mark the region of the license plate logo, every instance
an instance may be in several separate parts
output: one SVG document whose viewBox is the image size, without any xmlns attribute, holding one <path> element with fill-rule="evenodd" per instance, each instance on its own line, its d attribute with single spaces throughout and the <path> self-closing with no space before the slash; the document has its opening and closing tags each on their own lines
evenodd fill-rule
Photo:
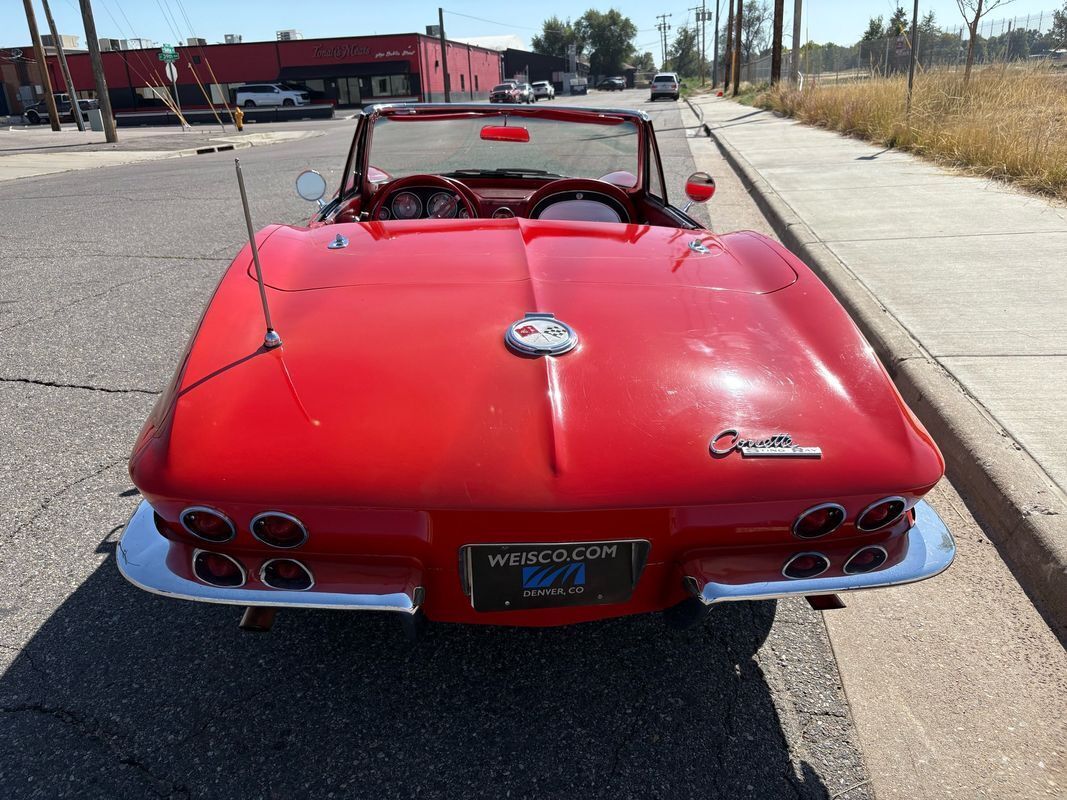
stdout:
<svg viewBox="0 0 1067 800">
<path fill-rule="evenodd" d="M 523 567 L 522 574 L 522 589 L 527 590 L 561 589 L 565 588 L 584 587 L 586 580 L 586 566 L 584 562 L 572 562 L 561 566 L 554 565 L 546 567 Z"/>
</svg>

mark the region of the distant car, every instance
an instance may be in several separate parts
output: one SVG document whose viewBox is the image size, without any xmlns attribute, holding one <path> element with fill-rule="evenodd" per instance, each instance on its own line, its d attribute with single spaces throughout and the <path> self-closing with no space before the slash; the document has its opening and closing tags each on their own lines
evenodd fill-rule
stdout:
<svg viewBox="0 0 1067 800">
<path fill-rule="evenodd" d="M 620 91 L 626 89 L 626 82 L 624 78 L 620 77 L 610 77 L 598 82 L 596 89 L 603 91 Z"/>
<path fill-rule="evenodd" d="M 276 106 L 288 106 L 308 105 L 310 100 L 308 91 L 295 89 L 279 84 L 249 84 L 239 87 L 236 91 L 236 105 L 248 108 Z"/>
<path fill-rule="evenodd" d="M 650 85 L 650 100 L 654 101 L 661 97 L 665 96 L 677 101 L 679 97 L 680 80 L 677 73 L 669 72 L 657 74 L 653 79 Z"/>
<path fill-rule="evenodd" d="M 510 81 L 496 85 L 492 90 L 489 98 L 491 103 L 530 103 L 534 102 L 532 90 L 528 91 L 522 87 L 529 87 L 529 85 Z"/>
<path fill-rule="evenodd" d="M 532 103 L 536 102 L 536 94 L 531 84 L 527 83 L 519 83 L 518 87 L 522 93 L 524 98 L 524 102 L 528 103 Z"/>
<path fill-rule="evenodd" d="M 46 102 L 42 100 L 36 103 L 26 106 L 23 112 L 23 117 L 28 124 L 33 125 L 40 124 L 48 120 L 48 111 Z M 60 121 L 73 122 L 74 118 L 71 112 L 71 102 L 68 94 L 57 92 L 54 96 Z M 81 110 L 83 121 L 88 121 L 87 111 L 98 108 L 100 103 L 95 99 L 78 99 L 78 105 Z"/>
<path fill-rule="evenodd" d="M 552 83 L 545 81 L 537 81 L 532 84 L 535 100 L 545 99 L 552 100 L 555 96 L 555 89 Z"/>
</svg>

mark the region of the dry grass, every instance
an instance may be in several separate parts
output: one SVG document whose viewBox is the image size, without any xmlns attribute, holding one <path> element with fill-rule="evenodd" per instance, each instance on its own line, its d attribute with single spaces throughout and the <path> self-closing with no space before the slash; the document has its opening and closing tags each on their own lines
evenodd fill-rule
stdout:
<svg viewBox="0 0 1067 800">
<path fill-rule="evenodd" d="M 936 71 L 916 76 L 910 117 L 906 115 L 906 76 L 873 79 L 855 83 L 806 87 L 803 93 L 785 85 L 759 95 L 756 105 L 887 146 L 903 149 L 981 175 L 1009 180 L 1030 189 L 1067 200 L 1067 70 L 1036 66 L 1016 67 L 995 66 L 973 71 L 969 86 L 963 87 L 962 72 Z"/>
</svg>

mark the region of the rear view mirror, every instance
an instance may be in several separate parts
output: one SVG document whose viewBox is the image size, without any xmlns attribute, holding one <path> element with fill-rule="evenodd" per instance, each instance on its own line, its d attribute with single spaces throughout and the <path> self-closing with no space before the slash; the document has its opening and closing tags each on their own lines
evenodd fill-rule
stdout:
<svg viewBox="0 0 1067 800">
<path fill-rule="evenodd" d="M 310 201 L 320 201 L 326 192 L 327 186 L 325 179 L 317 172 L 313 170 L 306 170 L 299 174 L 296 180 L 296 189 L 299 196 L 304 199 Z"/>
<path fill-rule="evenodd" d="M 481 128 L 480 139 L 488 141 L 527 142 L 531 141 L 528 129 L 522 127 L 506 126 L 485 126 Z"/>
<path fill-rule="evenodd" d="M 707 172 L 695 172 L 688 177 L 685 186 L 685 192 L 687 197 L 691 203 L 704 203 L 709 201 L 714 194 L 716 187 L 714 179 Z"/>
</svg>

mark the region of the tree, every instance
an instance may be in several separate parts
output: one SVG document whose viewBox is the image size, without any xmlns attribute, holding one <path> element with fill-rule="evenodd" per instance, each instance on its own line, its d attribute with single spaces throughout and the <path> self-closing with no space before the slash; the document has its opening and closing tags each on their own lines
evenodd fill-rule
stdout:
<svg viewBox="0 0 1067 800">
<path fill-rule="evenodd" d="M 770 8 L 765 0 L 746 0 L 744 5 L 741 38 L 742 61 L 746 63 L 751 61 L 754 53 L 758 56 L 767 46 L 767 28 L 772 16 Z"/>
<path fill-rule="evenodd" d="M 553 15 L 542 23 L 542 32 L 531 37 L 531 45 L 534 52 L 564 58 L 569 57 L 568 48 L 572 45 L 576 46 L 578 57 L 581 57 L 584 44 L 570 20 L 563 21 Z"/>
<path fill-rule="evenodd" d="M 638 72 L 656 72 L 656 65 L 652 52 L 647 51 L 634 57 L 632 63 Z"/>
<path fill-rule="evenodd" d="M 935 12 L 931 10 L 921 18 L 918 28 L 917 59 L 922 64 L 927 66 L 930 62 L 930 56 L 933 47 L 942 32 L 936 22 Z"/>
<path fill-rule="evenodd" d="M 890 18 L 885 31 L 885 36 L 892 37 L 903 35 L 909 26 L 908 14 L 903 7 L 898 5 Z"/>
<path fill-rule="evenodd" d="M 590 65 L 593 75 L 608 75 L 620 72 L 624 64 L 634 56 L 633 40 L 637 32 L 634 22 L 613 8 L 605 12 L 589 9 L 574 23 L 574 29 L 580 40 L 585 42 L 590 52 Z"/>
<path fill-rule="evenodd" d="M 695 28 L 681 26 L 677 31 L 675 39 L 668 51 L 668 61 L 671 70 L 684 77 L 696 76 L 700 74 L 699 35 Z"/>
<path fill-rule="evenodd" d="M 1065 0 L 1062 10 L 1053 11 L 1053 22 L 1051 30 L 1048 37 L 1052 43 L 1051 49 L 1057 49 L 1067 46 L 1067 0 Z"/>
<path fill-rule="evenodd" d="M 974 60 L 976 43 L 978 36 L 978 28 L 981 18 L 1000 6 L 1011 2 L 1014 0 L 991 0 L 987 3 L 982 0 L 956 0 L 957 5 L 968 27 L 970 33 L 964 75 L 964 85 L 968 84 Z"/>
<path fill-rule="evenodd" d="M 879 16 L 870 18 L 866 31 L 861 38 L 860 47 L 860 61 L 865 64 L 870 69 L 874 68 L 876 49 L 874 42 L 881 42 L 884 37 L 884 25 L 883 18 L 880 14 Z"/>
</svg>

